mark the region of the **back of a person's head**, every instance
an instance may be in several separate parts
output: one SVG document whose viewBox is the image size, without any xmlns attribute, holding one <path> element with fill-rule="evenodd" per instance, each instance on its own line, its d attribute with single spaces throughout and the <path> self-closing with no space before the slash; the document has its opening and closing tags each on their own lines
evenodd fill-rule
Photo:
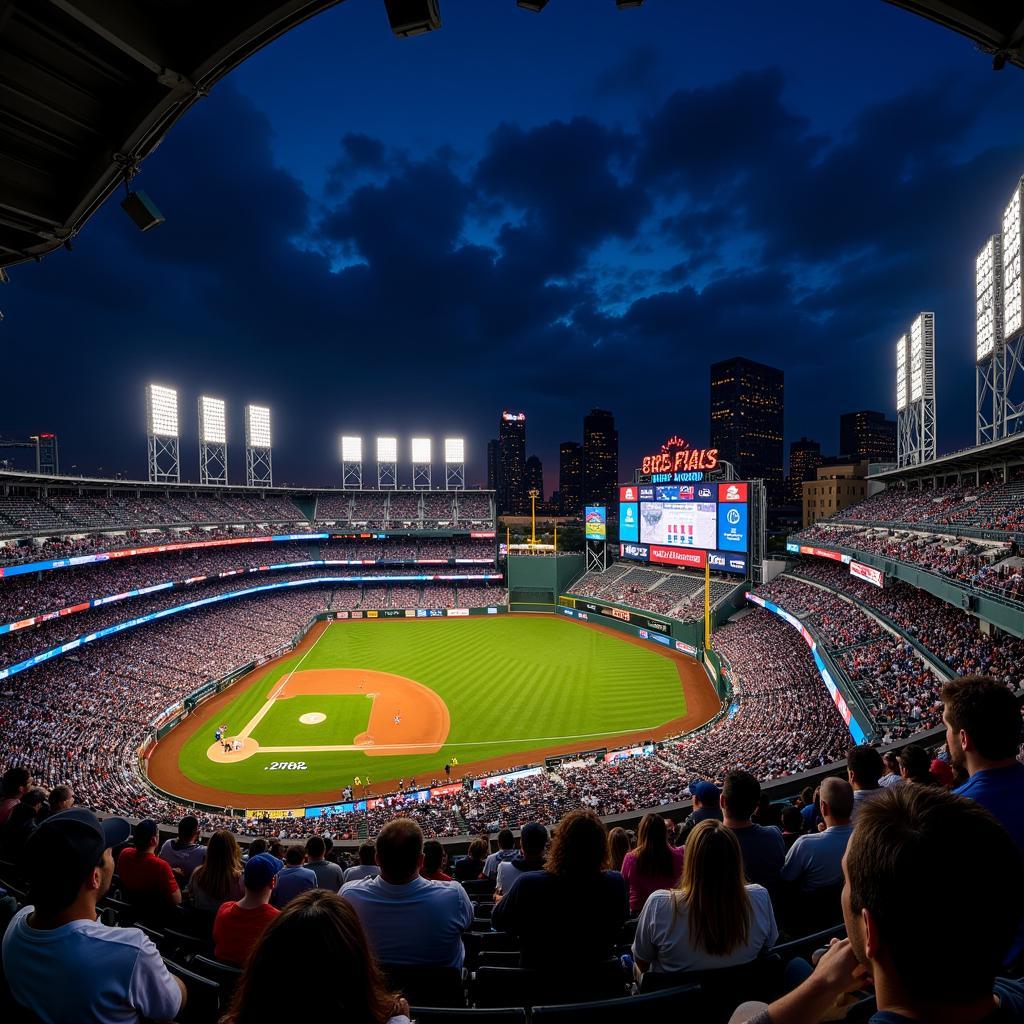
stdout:
<svg viewBox="0 0 1024 1024">
<path fill-rule="evenodd" d="M 791 833 L 800 831 L 802 827 L 802 817 L 799 808 L 791 805 L 784 808 L 782 815 L 782 822 L 784 830 Z"/>
<path fill-rule="evenodd" d="M 319 860 L 326 854 L 326 845 L 323 838 L 314 835 L 308 839 L 305 847 L 306 853 L 311 860 Z"/>
<path fill-rule="evenodd" d="M 841 821 L 848 821 L 852 814 L 854 803 L 853 789 L 850 783 L 845 779 L 834 777 L 829 777 L 822 782 L 820 793 L 820 801 L 828 805 L 830 816 Z"/>
<path fill-rule="evenodd" d="M 1022 719 L 1015 697 L 1007 687 L 986 676 L 968 676 L 949 681 L 942 687 L 941 698 L 945 706 L 945 718 L 956 734 L 962 731 L 969 736 L 973 747 L 980 756 L 988 760 L 997 761 L 1015 757 L 1021 740 Z"/>
<path fill-rule="evenodd" d="M 686 855 L 675 908 L 677 913 L 682 912 L 685 904 L 691 940 L 699 948 L 714 956 L 727 955 L 746 942 L 750 923 L 750 901 L 746 892 L 741 848 L 734 832 L 717 819 L 706 819 L 691 831 L 686 844 Z"/>
<path fill-rule="evenodd" d="M 545 867 L 548 872 L 566 878 L 579 878 L 595 876 L 607 867 L 608 861 L 607 831 L 604 824 L 593 811 L 576 810 L 567 813 L 559 822 L 549 851 Z"/>
<path fill-rule="evenodd" d="M 498 831 L 497 838 L 499 849 L 507 851 L 513 849 L 515 845 L 515 838 L 513 832 L 507 828 Z"/>
<path fill-rule="evenodd" d="M 376 845 L 371 839 L 360 844 L 358 851 L 358 859 L 360 865 L 371 866 L 376 863 Z"/>
<path fill-rule="evenodd" d="M 268 843 L 266 839 L 261 838 L 257 838 L 250 843 L 248 847 L 248 854 L 250 858 L 264 852 L 268 852 Z"/>
<path fill-rule="evenodd" d="M 388 989 L 368 945 L 365 933 L 354 909 L 343 897 L 320 888 L 296 895 L 271 922 L 252 951 L 235 992 L 229 1012 L 222 1019 L 222 1024 L 263 1024 L 268 1020 L 282 1021 L 312 1017 L 365 1024 L 382 1024 L 391 1018 L 395 997 Z"/>
<path fill-rule="evenodd" d="M 477 838 L 470 843 L 467 849 L 467 854 L 470 859 L 475 860 L 484 860 L 488 854 L 489 850 L 489 844 L 484 840 Z"/>
<path fill-rule="evenodd" d="M 199 826 L 198 819 L 193 815 L 186 815 L 180 819 L 178 826 L 178 840 L 181 842 L 187 842 L 192 840 L 196 836 L 199 831 Z"/>
<path fill-rule="evenodd" d="M 847 753 L 847 761 L 848 769 L 854 780 L 859 786 L 869 789 L 876 788 L 879 780 L 884 770 L 881 756 L 877 749 L 867 744 L 861 744 L 848 748 Z"/>
<path fill-rule="evenodd" d="M 302 864 L 305 856 L 305 850 L 303 846 L 299 845 L 292 845 L 287 848 L 285 861 L 288 866 L 297 866 Z"/>
<path fill-rule="evenodd" d="M 55 808 L 71 799 L 73 795 L 71 788 L 66 785 L 57 785 L 50 791 L 49 798 L 50 805 Z"/>
<path fill-rule="evenodd" d="M 210 837 L 204 860 L 195 871 L 194 880 L 196 885 L 213 898 L 222 900 L 235 891 L 242 869 L 241 855 L 236 838 L 229 830 L 219 830 Z"/>
<path fill-rule="evenodd" d="M 629 835 L 623 827 L 616 826 L 608 832 L 608 844 L 610 865 L 615 871 L 620 869 L 626 854 L 631 850 L 631 844 Z"/>
<path fill-rule="evenodd" d="M 642 818 L 638 831 L 638 840 L 635 855 L 637 868 L 644 874 L 656 876 L 666 876 L 673 872 L 673 859 L 668 840 L 668 831 L 665 820 L 660 814 L 648 813 Z"/>
<path fill-rule="evenodd" d="M 444 860 L 444 847 L 438 840 L 429 840 L 423 843 L 423 857 L 424 859 L 423 868 L 426 873 L 432 874 L 440 870 Z"/>
<path fill-rule="evenodd" d="M 761 792 L 760 783 L 749 771 L 735 770 L 726 774 L 722 790 L 722 798 L 723 804 L 730 817 L 737 820 L 749 820 L 758 805 Z"/>
<path fill-rule="evenodd" d="M 845 860 L 850 914 L 846 922 L 855 953 L 863 963 L 867 960 L 863 911 L 870 913 L 876 938 L 872 958 L 886 965 L 913 1005 L 947 1006 L 968 1003 L 991 994 L 993 982 L 1024 913 L 1024 868 L 1020 852 L 1005 828 L 981 806 L 938 787 L 896 786 L 861 807 Z M 933 940 L 942 936 L 957 953 L 949 969 L 939 969 Z"/>
<path fill-rule="evenodd" d="M 42 806 L 47 800 L 47 791 L 39 787 L 33 787 L 25 792 L 21 798 L 21 803 L 27 806 L 33 810 L 35 810 Z"/>
<path fill-rule="evenodd" d="M 882 755 L 884 767 L 889 773 L 898 774 L 900 769 L 900 763 L 898 755 L 892 751 L 888 751 Z"/>
<path fill-rule="evenodd" d="M 927 751 L 921 745 L 911 744 L 904 749 L 901 755 L 901 762 L 906 771 L 908 779 L 914 782 L 922 784 L 932 784 L 934 780 L 931 775 L 930 770 L 931 758 Z"/>
<path fill-rule="evenodd" d="M 31 779 L 31 774 L 26 768 L 18 766 L 9 768 L 4 772 L 0 785 L 0 794 L 5 798 L 17 797 L 23 788 L 28 786 Z"/>
<path fill-rule="evenodd" d="M 520 842 L 523 854 L 527 857 L 534 858 L 539 857 L 543 854 L 548 842 L 548 830 L 542 825 L 535 822 L 528 822 L 522 827 Z"/>
<path fill-rule="evenodd" d="M 409 878 L 417 873 L 424 842 L 422 830 L 417 822 L 409 818 L 396 818 L 386 824 L 377 836 L 376 845 L 377 862 L 383 874 L 393 878 Z"/>
</svg>

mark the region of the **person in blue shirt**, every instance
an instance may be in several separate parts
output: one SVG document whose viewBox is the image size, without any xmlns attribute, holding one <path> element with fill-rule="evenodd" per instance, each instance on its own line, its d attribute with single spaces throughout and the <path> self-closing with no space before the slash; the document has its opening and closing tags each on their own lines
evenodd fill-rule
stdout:
<svg viewBox="0 0 1024 1024">
<path fill-rule="evenodd" d="M 938 1020 L 947 1024 L 1007 1024 L 1024 1020 L 1024 981 L 998 977 L 1002 957 L 1024 911 L 1024 860 L 1008 833 L 993 816 L 973 802 L 936 786 L 896 786 L 862 806 L 843 861 L 844 883 L 842 903 L 848 939 L 834 939 L 804 983 L 768 1006 L 744 1003 L 732 1017 L 733 1024 L 808 1024 L 837 1017 L 838 1007 L 855 992 L 874 990 L 877 1008 L 869 1024 L 907 1024 Z"/>
</svg>

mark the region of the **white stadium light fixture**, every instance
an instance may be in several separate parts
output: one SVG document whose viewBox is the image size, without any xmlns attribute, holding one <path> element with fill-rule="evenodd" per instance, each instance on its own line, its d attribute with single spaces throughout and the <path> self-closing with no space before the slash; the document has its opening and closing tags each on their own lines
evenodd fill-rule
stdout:
<svg viewBox="0 0 1024 1024">
<path fill-rule="evenodd" d="M 431 438 L 417 438 L 413 437 L 411 441 L 412 459 L 413 464 L 422 465 L 431 463 Z"/>
<path fill-rule="evenodd" d="M 446 464 L 457 463 L 464 463 L 464 438 L 446 438 L 444 443 L 445 459 Z"/>
<path fill-rule="evenodd" d="M 990 238 L 983 247 L 976 258 L 976 358 L 979 363 L 993 353 L 996 342 L 995 326 L 996 322 L 993 300 L 995 291 L 995 238 Z"/>
<path fill-rule="evenodd" d="M 896 347 L 896 404 L 898 412 L 904 410 L 907 405 L 907 338 L 905 334 L 899 338 Z"/>
<path fill-rule="evenodd" d="M 176 390 L 158 385 L 150 384 L 147 392 L 149 412 L 149 430 L 152 435 L 163 437 L 178 437 L 178 419 L 177 396 Z"/>
<path fill-rule="evenodd" d="M 378 489 L 397 488 L 397 466 L 398 446 L 397 437 L 376 437 L 377 475 Z"/>
<path fill-rule="evenodd" d="M 362 441 L 361 437 L 355 436 L 347 436 L 343 435 L 341 439 L 341 457 L 343 462 L 348 463 L 358 463 L 362 461 Z"/>
<path fill-rule="evenodd" d="M 223 400 L 202 396 L 200 400 L 200 435 L 203 442 L 210 444 L 226 444 L 226 427 L 225 404 Z"/>
<path fill-rule="evenodd" d="M 1003 300 L 1004 338 L 1010 339 L 1024 327 L 1024 308 L 1022 304 L 1022 266 L 1021 262 L 1022 234 L 1022 192 L 1024 188 L 1024 177 L 1018 183 L 1012 196 L 1003 213 L 1002 224 Z"/>
<path fill-rule="evenodd" d="M 248 405 L 245 412 L 246 434 L 246 442 L 249 447 L 256 448 L 271 448 L 271 436 L 270 413 L 269 408 L 255 405 Z"/>
<path fill-rule="evenodd" d="M 910 335 L 911 339 L 910 348 L 910 399 L 912 403 L 923 399 L 924 381 L 924 354 L 923 347 L 922 318 L 920 314 L 912 323 Z"/>
<path fill-rule="evenodd" d="M 379 437 L 376 439 L 377 461 L 380 463 L 397 463 L 397 438 L 393 437 Z"/>
</svg>

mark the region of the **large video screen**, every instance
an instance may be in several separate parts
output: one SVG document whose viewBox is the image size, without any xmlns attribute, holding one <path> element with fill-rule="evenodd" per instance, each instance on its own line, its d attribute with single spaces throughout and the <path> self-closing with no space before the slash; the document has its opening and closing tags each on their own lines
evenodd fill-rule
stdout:
<svg viewBox="0 0 1024 1024">
<path fill-rule="evenodd" d="M 705 565 L 713 570 L 746 575 L 748 566 L 749 539 L 748 485 L 744 482 L 670 485 L 624 485 L 620 487 L 619 526 L 620 556 L 640 561 L 704 569 Z"/>
</svg>

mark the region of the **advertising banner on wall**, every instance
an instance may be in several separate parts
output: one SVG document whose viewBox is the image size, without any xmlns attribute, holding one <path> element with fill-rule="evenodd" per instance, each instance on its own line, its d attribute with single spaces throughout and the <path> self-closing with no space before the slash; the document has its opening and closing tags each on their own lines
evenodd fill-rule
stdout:
<svg viewBox="0 0 1024 1024">
<path fill-rule="evenodd" d="M 585 536 L 587 541 L 606 541 L 606 528 L 607 518 L 605 506 L 585 506 Z"/>
<path fill-rule="evenodd" d="M 884 573 L 880 570 L 851 559 L 850 566 L 851 575 L 859 578 L 880 588 L 884 588 Z"/>
</svg>

